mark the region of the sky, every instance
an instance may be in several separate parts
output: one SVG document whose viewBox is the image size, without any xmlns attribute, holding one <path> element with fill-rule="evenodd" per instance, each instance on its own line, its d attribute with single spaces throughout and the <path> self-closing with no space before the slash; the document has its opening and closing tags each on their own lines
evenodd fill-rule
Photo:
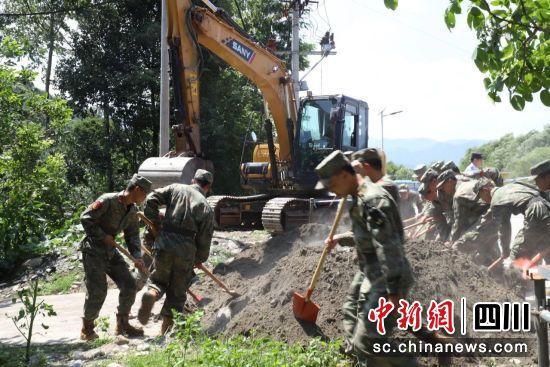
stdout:
<svg viewBox="0 0 550 367">
<path fill-rule="evenodd" d="M 329 56 L 305 78 L 313 94 L 344 94 L 367 101 L 370 108 L 370 136 L 380 138 L 380 111 L 385 108 L 386 113 L 403 110 L 400 114 L 384 118 L 384 138 L 431 138 L 437 140 L 464 139 L 496 139 L 507 133 L 522 134 L 550 123 L 550 109 L 541 103 L 538 95 L 520 112 L 513 110 L 505 96 L 502 103 L 493 103 L 486 94 L 483 84 L 483 75 L 473 63 L 472 54 L 477 44 L 474 32 L 467 27 L 464 13 L 457 18 L 457 26 L 451 33 L 446 27 L 442 16 L 449 1 L 430 0 L 400 1 L 396 12 L 384 7 L 383 0 L 320 0 L 318 5 L 310 4 L 312 28 L 301 30 L 301 38 L 317 44 L 321 36 L 330 28 L 335 35 L 336 55 Z M 310 65 L 314 64 L 321 56 L 310 56 Z"/>
</svg>

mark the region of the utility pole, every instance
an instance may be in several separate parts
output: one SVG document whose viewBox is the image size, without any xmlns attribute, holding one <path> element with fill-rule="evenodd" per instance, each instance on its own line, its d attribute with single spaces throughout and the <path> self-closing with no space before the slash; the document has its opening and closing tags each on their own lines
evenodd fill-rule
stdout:
<svg viewBox="0 0 550 367">
<path fill-rule="evenodd" d="M 403 112 L 403 110 L 395 111 L 391 113 L 385 114 L 384 115 L 385 108 L 380 111 L 381 135 L 381 147 L 383 151 L 384 149 L 384 139 L 383 122 L 383 118 L 387 116 L 395 115 Z"/>
<path fill-rule="evenodd" d="M 159 156 L 163 156 L 169 152 L 169 138 L 170 134 L 169 119 L 169 62 L 167 42 L 167 7 L 166 0 L 161 0 L 161 64 L 160 69 L 161 73 L 160 78 L 160 116 L 159 139 Z"/>
<path fill-rule="evenodd" d="M 299 93 L 300 89 L 299 66 L 299 59 L 300 55 L 299 44 L 300 39 L 299 34 L 299 24 L 300 14 L 301 0 L 295 0 L 291 3 L 292 7 L 292 20 L 291 26 L 292 30 L 291 47 L 291 73 L 294 90 L 296 105 L 296 109 L 300 108 L 299 107 Z"/>
</svg>

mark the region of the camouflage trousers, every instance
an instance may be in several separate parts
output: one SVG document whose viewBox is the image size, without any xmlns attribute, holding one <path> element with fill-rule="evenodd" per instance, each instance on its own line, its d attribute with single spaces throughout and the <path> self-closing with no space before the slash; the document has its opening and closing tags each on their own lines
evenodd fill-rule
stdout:
<svg viewBox="0 0 550 367">
<path fill-rule="evenodd" d="M 343 323 L 345 338 L 351 345 L 353 349 L 353 353 L 358 360 L 360 366 L 387 367 L 402 367 L 417 366 L 417 360 L 413 357 L 390 357 L 373 354 L 369 352 L 372 348 L 373 341 L 380 342 L 386 338 L 379 334 L 376 328 L 376 324 L 368 320 L 368 316 L 369 310 L 377 307 L 379 298 L 387 296 L 385 286 L 379 285 L 373 286 L 362 270 L 355 274 L 351 284 L 343 306 L 343 313 L 344 319 Z M 391 317 L 386 318 L 385 325 L 387 333 L 386 336 L 391 333 L 396 324 L 395 312 Z"/>
<path fill-rule="evenodd" d="M 109 276 L 115 283 L 119 289 L 119 298 L 118 313 L 123 314 L 128 314 L 135 300 L 136 292 L 136 284 L 131 272 L 126 263 L 120 254 L 116 252 L 110 257 L 93 253 L 83 252 L 83 264 L 85 275 L 86 296 L 84 304 L 84 318 L 88 320 L 93 320 L 97 318 L 107 295 L 107 281 L 106 276 Z"/>
<path fill-rule="evenodd" d="M 161 314 L 165 316 L 172 316 L 172 310 L 182 313 L 186 298 L 186 292 L 189 287 L 194 274 L 193 270 L 194 264 L 188 260 L 167 251 L 161 250 L 157 250 L 154 254 L 154 269 L 150 276 L 151 283 L 148 288 L 153 289 L 159 293 L 159 298 L 166 293 L 166 298 L 162 307 Z"/>
</svg>

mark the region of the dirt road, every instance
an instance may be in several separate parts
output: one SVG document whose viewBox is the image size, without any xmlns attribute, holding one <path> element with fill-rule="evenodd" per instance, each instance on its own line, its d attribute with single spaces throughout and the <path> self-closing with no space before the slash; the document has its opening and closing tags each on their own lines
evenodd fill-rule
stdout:
<svg viewBox="0 0 550 367">
<path fill-rule="evenodd" d="M 53 295 L 38 298 L 52 305 L 58 316 L 55 316 L 46 318 L 38 317 L 35 323 L 37 331 L 33 338 L 33 343 L 57 344 L 60 343 L 75 343 L 79 341 L 79 335 L 81 324 L 82 309 L 85 297 L 85 293 L 72 293 L 74 294 Z M 11 344 L 20 344 L 24 343 L 23 337 L 19 334 L 10 317 L 16 315 L 22 307 L 20 301 L 12 305 L 11 300 L 0 301 L 0 331 L 0 343 Z M 118 302 L 118 290 L 112 289 L 108 291 L 107 298 L 99 316 L 108 316 L 110 326 L 109 331 L 109 335 L 114 335 L 114 328 L 116 324 L 116 309 Z M 160 323 L 151 321 L 145 329 L 146 336 L 154 336 L 159 333 Z M 137 314 L 141 298 L 141 291 L 137 296 L 135 305 L 132 310 L 132 314 Z M 153 311 L 157 315 L 163 302 L 158 302 Z M 40 325 L 43 323 L 49 326 L 48 330 L 43 329 Z M 131 323 L 138 323 L 135 319 Z"/>
</svg>

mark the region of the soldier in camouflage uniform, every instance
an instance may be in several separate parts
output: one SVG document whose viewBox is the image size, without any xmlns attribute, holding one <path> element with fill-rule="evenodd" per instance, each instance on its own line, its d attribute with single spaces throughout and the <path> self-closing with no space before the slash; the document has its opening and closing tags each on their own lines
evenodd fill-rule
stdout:
<svg viewBox="0 0 550 367">
<path fill-rule="evenodd" d="M 402 183 L 399 187 L 399 191 L 400 199 L 398 205 L 400 214 L 403 221 L 415 217 L 417 213 L 421 213 L 423 209 L 422 202 L 418 193 L 409 189 L 408 185 Z"/>
<path fill-rule="evenodd" d="M 519 258 L 531 258 L 537 253 L 547 248 L 549 244 L 548 233 L 550 233 L 550 202 L 545 198 L 545 194 L 542 190 L 546 191 L 550 177 L 550 161 L 545 161 L 533 167 L 530 172 L 536 176 L 535 181 L 537 186 L 519 182 L 508 184 L 500 188 L 496 188 L 483 199 L 491 204 L 491 210 L 498 225 L 499 236 L 505 257 L 509 255 L 512 260 Z M 524 214 L 524 227 L 518 232 L 510 248 L 511 236 L 511 227 L 510 218 L 512 214 Z M 546 262 L 550 262 L 550 255 L 545 257 Z"/>
<path fill-rule="evenodd" d="M 413 170 L 414 173 L 413 178 L 415 180 L 420 181 L 421 178 L 425 172 L 426 172 L 427 168 L 425 164 L 420 164 L 422 165 L 417 165 Z"/>
<path fill-rule="evenodd" d="M 151 182 L 140 176 L 134 175 L 123 192 L 103 194 L 81 214 L 81 222 L 86 234 L 81 244 L 81 250 L 83 254 L 83 265 L 85 274 L 86 296 L 84 308 L 83 326 L 81 332 L 81 340 L 91 340 L 99 337 L 94 330 L 94 321 L 98 316 L 107 294 L 107 275 L 115 282 L 120 291 L 117 318 L 116 335 L 123 334 L 129 336 L 138 336 L 143 335 L 143 330 L 131 326 L 128 321 L 130 309 L 134 302 L 136 293 L 136 286 L 135 281 L 126 263 L 114 244 L 114 239 L 118 233 L 123 232 L 126 244 L 130 253 L 137 259 L 136 266 L 143 271 L 145 267 L 141 259 L 138 218 L 136 203 L 141 203 L 145 198 L 151 187 Z"/>
<path fill-rule="evenodd" d="M 428 231 L 425 235 L 425 239 L 435 239 L 441 241 L 446 241 L 450 233 L 451 227 L 445 214 L 445 209 L 446 209 L 438 196 L 437 183 L 438 173 L 434 170 L 430 168 L 424 174 L 421 179 L 422 184 L 419 189 L 421 196 L 426 202 L 422 215 L 420 220 L 431 219 L 435 224 L 434 230 Z"/>
<path fill-rule="evenodd" d="M 373 340 L 383 338 L 377 331 L 376 324 L 368 320 L 369 310 L 377 307 L 379 298 L 384 297 L 397 306 L 399 299 L 406 297 L 413 283 L 413 274 L 403 248 L 404 237 L 402 225 L 396 204 L 389 194 L 379 186 L 356 174 L 350 163 L 340 151 L 334 151 L 315 168 L 320 178 L 318 188 L 327 188 L 338 196 L 343 197 L 351 195 L 353 200 L 350 212 L 353 233 L 337 236 L 332 240 L 327 240 L 326 245 L 332 248 L 338 243 L 356 247 L 359 264 L 359 269 L 354 278 L 343 308 L 345 335 L 361 365 L 382 367 L 397 366 L 417 366 L 416 359 L 409 357 L 385 357 L 371 353 Z M 396 323 L 396 317 L 394 312 L 386 321 L 386 331 L 391 332 Z"/>
<path fill-rule="evenodd" d="M 197 170 L 192 185 L 173 184 L 154 191 L 146 198 L 144 214 L 160 229 L 153 246 L 154 252 L 154 270 L 150 277 L 151 284 L 143 295 L 140 309 L 138 313 L 138 319 L 143 325 L 148 322 L 154 303 L 166 293 L 166 298 L 161 311 L 163 318 L 160 334 L 164 335 L 173 323 L 172 316 L 173 311 L 182 312 L 186 297 L 186 292 L 194 275 L 193 267 L 208 260 L 214 224 L 214 217 L 213 212 L 206 199 L 206 195 L 210 191 L 213 180 L 212 174 L 205 170 Z M 167 206 L 164 218 L 160 219 L 159 214 L 159 208 L 162 204 Z"/>
<path fill-rule="evenodd" d="M 382 150 L 375 148 L 366 148 L 353 153 L 351 158 L 352 162 L 351 163 L 356 172 L 364 177 L 368 177 L 372 182 L 377 184 L 384 188 L 389 193 L 396 203 L 399 203 L 399 192 L 397 186 L 385 173 L 385 155 Z"/>
<path fill-rule="evenodd" d="M 479 198 L 480 192 L 485 191 L 490 192 L 495 186 L 494 182 L 487 178 L 483 177 L 478 180 L 473 180 L 465 183 L 458 188 L 454 196 L 453 202 L 454 220 L 450 238 L 454 249 L 463 252 L 472 253 L 476 262 L 487 266 L 499 256 L 497 228 L 492 219 L 492 213 L 489 209 L 489 205 Z"/>
</svg>

